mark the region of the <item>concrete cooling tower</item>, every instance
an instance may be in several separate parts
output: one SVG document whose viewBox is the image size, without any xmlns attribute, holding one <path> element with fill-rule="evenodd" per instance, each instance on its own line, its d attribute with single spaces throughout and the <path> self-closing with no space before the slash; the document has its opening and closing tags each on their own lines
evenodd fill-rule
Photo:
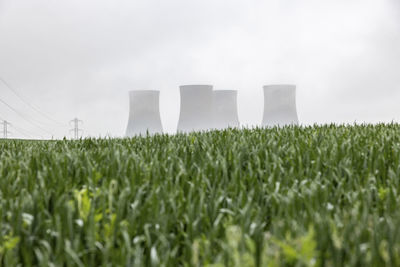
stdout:
<svg viewBox="0 0 400 267">
<path fill-rule="evenodd" d="M 234 128 L 235 127 L 239 127 L 239 122 L 237 108 L 237 91 L 233 90 L 217 90 L 213 92 L 213 109 L 214 129 L 225 129 L 230 127 Z"/>
<path fill-rule="evenodd" d="M 136 135 L 144 135 L 148 134 L 162 133 L 162 125 L 160 117 L 159 106 L 159 91 L 153 91 L 140 90 L 136 91 L 129 91 L 130 99 L 130 110 L 128 124 L 126 132 L 126 137 L 132 137 Z"/>
<path fill-rule="evenodd" d="M 268 86 L 264 86 L 264 112 L 262 124 L 264 126 L 272 127 L 275 126 L 296 125 L 299 123 L 297 114 L 296 105 L 296 85 L 270 85 Z"/>
<path fill-rule="evenodd" d="M 213 87 L 209 85 L 185 85 L 180 87 L 180 94 L 181 100 L 180 109 L 180 113 L 178 125 L 178 132 L 202 131 L 211 129 L 213 126 L 212 112 L 213 106 Z"/>
</svg>

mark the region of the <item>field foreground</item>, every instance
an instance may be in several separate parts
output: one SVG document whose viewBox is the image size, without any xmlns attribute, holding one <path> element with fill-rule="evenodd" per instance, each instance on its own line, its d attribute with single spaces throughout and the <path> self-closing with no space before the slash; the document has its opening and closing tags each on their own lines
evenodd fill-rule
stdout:
<svg viewBox="0 0 400 267">
<path fill-rule="evenodd" d="M 144 138 L 67 141 L 0 141 L 0 266 L 266 266 L 400 266 L 400 124 L 368 126 L 328 126 L 301 128 L 238 130 L 170 136 L 157 136 Z"/>
</svg>

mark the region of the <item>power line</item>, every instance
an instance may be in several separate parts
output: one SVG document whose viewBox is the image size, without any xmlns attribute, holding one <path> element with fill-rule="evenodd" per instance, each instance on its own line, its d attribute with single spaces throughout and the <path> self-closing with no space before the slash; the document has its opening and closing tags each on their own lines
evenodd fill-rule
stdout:
<svg viewBox="0 0 400 267">
<path fill-rule="evenodd" d="M 81 129 L 79 128 L 79 124 L 83 124 L 83 121 L 79 120 L 78 118 L 75 118 L 69 122 L 74 124 L 73 125 L 74 128 L 69 131 L 74 133 L 74 139 L 79 139 L 79 133 L 83 133 L 83 129 Z"/>
<path fill-rule="evenodd" d="M 50 116 L 46 114 L 30 103 L 14 88 L 7 82 L 1 77 L 0 76 L 0 81 L 11 91 L 23 102 L 28 106 L 39 114 L 46 118 L 54 123 L 58 124 L 60 126 L 65 126 L 65 123 L 62 123 L 54 119 Z"/>
<path fill-rule="evenodd" d="M 30 139 L 34 139 L 34 137 L 35 135 L 27 131 L 15 126 L 16 125 L 12 125 L 12 128 L 17 132 L 18 132 L 25 137 Z"/>
<path fill-rule="evenodd" d="M 35 135 L 36 136 L 38 135 L 29 131 L 16 126 L 15 124 L 10 124 L 11 127 L 17 132 L 26 137 L 30 139 L 35 139 Z M 0 121 L 5 121 L 5 119 L 4 118 L 0 116 Z M 43 138 L 43 136 L 39 135 L 39 136 Z"/>
<path fill-rule="evenodd" d="M 6 102 L 4 100 L 0 99 L 0 102 L 4 104 L 6 106 L 11 110 L 13 111 L 22 118 L 29 123 L 34 126 L 46 133 L 52 135 L 50 136 L 54 136 L 55 135 L 40 126 L 29 119 L 25 117 L 26 116 L 14 108 Z"/>
</svg>

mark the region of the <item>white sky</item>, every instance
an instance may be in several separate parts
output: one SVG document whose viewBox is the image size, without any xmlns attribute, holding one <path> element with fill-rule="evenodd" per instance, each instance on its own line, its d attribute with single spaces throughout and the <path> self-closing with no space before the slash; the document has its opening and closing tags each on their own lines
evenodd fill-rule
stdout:
<svg viewBox="0 0 400 267">
<path fill-rule="evenodd" d="M 215 89 L 238 89 L 239 117 L 243 125 L 258 125 L 262 120 L 263 98 L 262 85 L 273 83 L 293 83 L 298 85 L 297 105 L 300 121 L 304 124 L 323 123 L 400 121 L 400 1 L 396 0 L 160 0 L 70 0 L 66 1 L 42 0 L 0 0 L 0 75 L 30 103 L 46 114 L 66 124 L 75 116 L 84 121 L 85 136 L 123 136 L 126 127 L 128 112 L 128 91 L 136 89 L 152 89 L 161 91 L 161 115 L 165 132 L 175 132 L 179 114 L 179 85 L 196 83 L 214 84 Z M 49 131 L 56 137 L 69 136 L 68 125 L 60 127 L 30 108 L 0 82 L 0 98 L 19 111 L 23 118 L 0 102 L 0 119 L 6 119 L 20 130 L 25 130 L 35 137 L 49 137 Z M 24 137 L 12 129 L 16 137 Z M 26 120 L 34 121 L 34 126 Z"/>
</svg>

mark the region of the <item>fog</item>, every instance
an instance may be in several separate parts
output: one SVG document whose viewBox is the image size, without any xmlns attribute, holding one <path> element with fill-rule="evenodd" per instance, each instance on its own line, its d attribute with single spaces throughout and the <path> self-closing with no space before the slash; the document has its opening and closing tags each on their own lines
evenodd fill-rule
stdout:
<svg viewBox="0 0 400 267">
<path fill-rule="evenodd" d="M 241 124 L 249 126 L 261 124 L 263 112 L 263 85 L 283 83 L 297 85 L 297 109 L 300 124 L 327 123 L 400 122 L 400 5 L 398 0 L 267 0 L 172 0 L 166 1 L 144 0 L 88 0 L 84 1 L 20 0 L 0 0 L 0 77 L 18 92 L 23 101 L 0 82 L 0 98 L 19 112 L 19 114 L 0 102 L 0 119 L 5 119 L 31 136 L 41 138 L 70 136 L 68 122 L 75 117 L 84 121 L 84 136 L 124 136 L 128 120 L 130 90 L 160 90 L 160 113 L 165 132 L 174 133 L 178 124 L 180 100 L 179 86 L 183 84 L 212 84 L 215 90 L 222 89 L 238 90 L 238 111 Z M 42 114 L 30 107 L 27 103 L 39 110 Z M 15 131 L 15 137 L 22 137 Z"/>
</svg>

